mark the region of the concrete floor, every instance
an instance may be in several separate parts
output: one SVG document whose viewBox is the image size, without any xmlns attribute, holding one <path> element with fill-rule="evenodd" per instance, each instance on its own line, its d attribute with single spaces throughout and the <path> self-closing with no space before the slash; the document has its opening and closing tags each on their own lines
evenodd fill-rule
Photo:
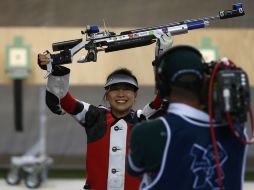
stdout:
<svg viewBox="0 0 254 190">
<path fill-rule="evenodd" d="M 82 190 L 84 184 L 84 180 L 80 179 L 50 179 L 42 184 L 42 186 L 38 189 L 41 190 L 71 190 L 69 189 L 78 190 Z M 8 186 L 3 179 L 0 179 L 0 189 L 3 190 L 25 190 L 29 189 L 25 187 L 23 183 L 22 183 L 18 186 Z M 246 182 L 244 185 L 244 186 L 243 190 L 253 190 L 254 188 L 254 182 Z"/>
<path fill-rule="evenodd" d="M 84 185 L 84 180 L 80 179 L 51 179 L 44 182 L 38 190 L 76 190 L 82 190 Z M 4 179 L 0 179 L 0 189 L 3 190 L 26 190 L 28 189 L 23 182 L 20 184 L 16 186 L 11 186 L 5 183 Z"/>
</svg>

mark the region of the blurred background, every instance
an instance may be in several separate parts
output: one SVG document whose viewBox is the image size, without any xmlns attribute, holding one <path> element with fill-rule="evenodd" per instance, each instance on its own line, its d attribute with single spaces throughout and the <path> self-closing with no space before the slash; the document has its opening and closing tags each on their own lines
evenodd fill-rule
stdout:
<svg viewBox="0 0 254 190">
<path fill-rule="evenodd" d="M 0 119 L 0 171 L 1 177 L 11 166 L 11 157 L 16 156 L 21 156 L 29 150 L 41 140 L 44 134 L 46 145 L 42 151 L 54 160 L 49 175 L 71 175 L 81 177 L 85 176 L 86 135 L 84 129 L 80 126 L 68 115 L 63 116 L 53 115 L 45 106 L 42 100 L 46 79 L 44 79 L 45 71 L 41 71 L 37 65 L 37 54 L 48 50 L 52 52 L 52 43 L 67 40 L 82 38 L 80 31 L 87 25 L 97 24 L 104 30 L 103 19 L 108 29 L 118 34 L 122 31 L 139 28 L 166 24 L 177 21 L 217 15 L 220 10 L 231 9 L 233 3 L 242 2 L 246 15 L 242 17 L 224 20 L 217 20 L 211 23 L 208 28 L 191 31 L 187 34 L 179 35 L 174 37 L 174 44 L 186 44 L 193 45 L 202 50 L 209 50 L 208 58 L 215 58 L 228 57 L 248 73 L 252 95 L 254 101 L 254 11 L 254 0 L 229 0 L 225 1 L 217 0 L 210 1 L 194 0 L 156 0 L 128 0 L 124 1 L 118 0 L 71 0 L 11 0 L 5 1 L 1 0 L 0 13 Z M 70 91 L 75 97 L 95 105 L 103 104 L 102 100 L 104 93 L 103 86 L 107 76 L 112 70 L 121 67 L 126 67 L 132 70 L 137 77 L 141 86 L 135 108 L 141 108 L 154 97 L 154 77 L 151 63 L 154 58 L 154 44 L 149 46 L 110 53 L 99 53 L 97 62 L 81 64 L 75 62 L 79 56 L 86 54 L 84 50 L 79 52 L 74 59 L 73 64 L 67 66 L 71 68 Z M 254 146 L 250 146 L 248 150 L 246 172 L 248 180 L 254 180 Z M 12 70 L 15 65 L 26 66 L 24 70 Z M 252 100 L 252 108 L 254 104 Z"/>
</svg>

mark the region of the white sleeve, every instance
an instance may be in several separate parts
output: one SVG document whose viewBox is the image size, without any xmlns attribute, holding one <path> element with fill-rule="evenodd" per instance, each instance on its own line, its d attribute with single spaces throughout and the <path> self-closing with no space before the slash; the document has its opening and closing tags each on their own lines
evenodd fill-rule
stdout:
<svg viewBox="0 0 254 190">
<path fill-rule="evenodd" d="M 60 99 L 62 99 L 67 94 L 69 87 L 69 80 L 70 74 L 66 74 L 68 75 L 60 76 L 49 75 L 47 85 L 47 90 L 58 97 Z"/>
</svg>

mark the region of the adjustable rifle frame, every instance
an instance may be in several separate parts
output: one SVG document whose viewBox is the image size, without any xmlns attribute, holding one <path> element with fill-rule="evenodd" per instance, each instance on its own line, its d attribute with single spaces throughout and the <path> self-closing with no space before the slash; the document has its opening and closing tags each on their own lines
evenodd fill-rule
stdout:
<svg viewBox="0 0 254 190">
<path fill-rule="evenodd" d="M 79 63 L 92 62 L 97 62 L 97 53 L 100 51 L 110 52 L 132 48 L 144 46 L 149 45 L 155 42 L 158 34 L 162 35 L 161 34 L 170 32 L 172 36 L 175 35 L 184 34 L 191 30 L 208 27 L 211 21 L 221 19 L 226 19 L 245 15 L 241 2 L 233 5 L 231 10 L 226 10 L 220 11 L 216 16 L 212 16 L 201 18 L 181 21 L 168 24 L 138 29 L 126 31 L 122 32 L 118 35 L 106 29 L 100 33 L 98 25 L 90 25 L 86 26 L 86 29 L 81 31 L 82 34 L 86 36 L 86 40 L 80 39 L 70 40 L 61 42 L 53 43 L 52 46 L 53 51 L 58 53 L 48 55 L 51 61 L 47 64 L 47 68 L 48 74 L 50 74 L 54 65 L 58 65 L 72 63 L 72 57 L 78 52 L 82 49 L 88 50 L 86 56 L 81 56 L 78 60 Z"/>
</svg>

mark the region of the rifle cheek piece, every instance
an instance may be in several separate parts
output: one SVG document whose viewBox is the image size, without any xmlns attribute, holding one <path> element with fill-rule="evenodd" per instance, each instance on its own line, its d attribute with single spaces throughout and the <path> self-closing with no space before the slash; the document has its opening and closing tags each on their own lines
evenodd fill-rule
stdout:
<svg viewBox="0 0 254 190">
<path fill-rule="evenodd" d="M 52 46 L 53 51 L 69 50 L 70 49 L 74 47 L 81 42 L 82 42 L 82 39 L 74 39 L 76 40 L 71 40 L 60 42 L 53 43 Z"/>
</svg>

